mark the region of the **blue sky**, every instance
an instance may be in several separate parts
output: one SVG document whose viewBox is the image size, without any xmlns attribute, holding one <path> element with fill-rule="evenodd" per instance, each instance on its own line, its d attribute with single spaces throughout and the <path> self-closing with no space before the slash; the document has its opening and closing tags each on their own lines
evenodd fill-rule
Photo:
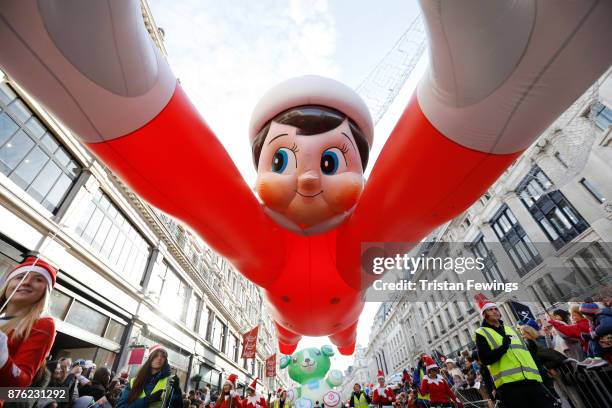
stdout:
<svg viewBox="0 0 612 408">
<path fill-rule="evenodd" d="M 360 83 L 392 47 L 405 31 L 418 12 L 417 0 L 359 1 L 340 0 L 244 1 L 148 0 L 155 20 L 166 32 L 166 46 L 171 67 L 199 111 L 224 145 L 249 185 L 254 185 L 255 172 L 251 161 L 247 130 L 252 109 L 264 92 L 275 84 L 291 77 L 307 74 L 316 74 L 334 78 L 354 88 Z M 415 83 L 414 79 L 377 127 L 372 157 L 376 157 L 397 117 L 405 105 Z M 366 345 L 372 319 L 378 305 L 369 303 L 363 313 L 358 330 L 358 342 Z M 329 344 L 326 338 L 307 338 L 301 343 L 301 347 Z M 335 357 L 333 363 L 336 368 L 344 369 L 353 358 Z M 416 79 L 425 67 L 421 63 Z"/>
</svg>

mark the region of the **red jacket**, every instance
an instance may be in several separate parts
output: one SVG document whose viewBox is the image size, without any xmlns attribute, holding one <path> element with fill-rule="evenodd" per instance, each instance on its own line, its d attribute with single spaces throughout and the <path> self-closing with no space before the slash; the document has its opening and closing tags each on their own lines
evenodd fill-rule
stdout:
<svg viewBox="0 0 612 408">
<path fill-rule="evenodd" d="M 588 347 L 588 342 L 581 338 L 581 333 L 590 333 L 590 327 L 588 319 L 584 318 L 579 320 L 574 324 L 568 325 L 563 322 L 551 319 L 549 321 L 552 326 L 560 333 L 570 338 L 575 339 L 579 339 L 581 343 L 584 350 L 586 351 Z"/>
<path fill-rule="evenodd" d="M 9 354 L 7 362 L 0 369 L 0 386 L 26 387 L 30 385 L 38 369 L 42 366 L 52 347 L 56 334 L 54 320 L 50 317 L 42 317 L 35 322 L 29 336 L 20 341 L 16 340 L 13 336 L 13 332 L 9 333 L 8 338 L 8 350 Z"/>
<path fill-rule="evenodd" d="M 426 376 L 422 380 L 420 388 L 422 395 L 429 394 L 431 404 L 432 403 L 447 403 L 451 401 L 451 400 L 457 403 L 461 403 L 457 397 L 450 388 L 447 382 L 438 374 L 437 378 L 433 379 Z"/>
<path fill-rule="evenodd" d="M 243 407 L 241 398 L 239 396 L 235 391 L 231 391 L 231 402 L 232 400 L 231 408 L 241 408 Z M 225 398 L 221 396 L 220 396 L 215 403 L 214 408 L 229 408 L 229 404 L 230 398 L 226 396 Z"/>
<path fill-rule="evenodd" d="M 253 397 L 247 397 L 242 400 L 242 407 L 245 408 L 267 408 L 267 406 L 266 399 L 261 395 L 256 395 Z"/>
<path fill-rule="evenodd" d="M 372 403 L 376 405 L 392 405 L 395 400 L 395 395 L 392 389 L 388 386 L 384 388 L 375 388 L 373 394 Z"/>
</svg>

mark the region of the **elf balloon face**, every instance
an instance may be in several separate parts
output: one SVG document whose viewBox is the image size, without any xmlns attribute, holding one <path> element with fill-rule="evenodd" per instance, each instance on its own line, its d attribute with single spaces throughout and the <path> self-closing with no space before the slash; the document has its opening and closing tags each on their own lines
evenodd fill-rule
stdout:
<svg viewBox="0 0 612 408">
<path fill-rule="evenodd" d="M 294 125 L 272 121 L 263 141 L 258 163 L 258 176 L 255 189 L 267 208 L 287 219 L 302 229 L 308 229 L 345 216 L 355 205 L 363 189 L 363 166 L 358 144 L 348 119 L 336 117 L 332 122 L 312 125 L 309 131 Z M 315 116 L 307 115 L 306 120 L 322 120 Z"/>
</svg>

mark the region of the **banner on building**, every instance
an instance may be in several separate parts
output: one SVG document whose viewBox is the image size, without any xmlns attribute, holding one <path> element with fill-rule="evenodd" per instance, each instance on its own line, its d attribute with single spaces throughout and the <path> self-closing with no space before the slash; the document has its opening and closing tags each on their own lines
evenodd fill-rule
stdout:
<svg viewBox="0 0 612 408">
<path fill-rule="evenodd" d="M 523 304 L 515 301 L 509 301 L 510 305 L 513 312 L 515 316 L 519 322 L 524 324 L 530 319 L 536 320 L 528 305 Z"/>
<path fill-rule="evenodd" d="M 242 347 L 242 351 L 241 358 L 248 359 L 254 359 L 256 356 L 256 346 L 257 342 L 258 330 L 259 326 L 256 327 L 247 332 L 243 336 Z"/>
<path fill-rule="evenodd" d="M 143 363 L 145 352 L 145 348 L 143 347 L 139 347 L 137 348 L 133 348 L 130 352 L 129 360 L 128 361 L 128 365 L 139 365 Z"/>
<path fill-rule="evenodd" d="M 266 371 L 265 376 L 268 377 L 275 377 L 276 375 L 276 354 L 272 355 L 266 359 Z"/>
</svg>

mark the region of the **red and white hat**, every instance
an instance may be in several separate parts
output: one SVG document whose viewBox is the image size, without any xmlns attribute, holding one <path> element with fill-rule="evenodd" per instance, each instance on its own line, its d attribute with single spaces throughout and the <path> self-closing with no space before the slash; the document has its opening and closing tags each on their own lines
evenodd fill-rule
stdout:
<svg viewBox="0 0 612 408">
<path fill-rule="evenodd" d="M 281 386 L 276 392 L 276 396 L 279 397 L 280 397 L 282 393 L 284 390 Z"/>
<path fill-rule="evenodd" d="M 232 373 L 232 374 L 229 375 L 225 381 L 224 384 L 227 383 L 231 385 L 233 389 L 236 389 L 236 382 L 238 377 L 237 375 Z"/>
<path fill-rule="evenodd" d="M 343 113 L 355 122 L 363 133 L 370 147 L 372 146 L 374 129 L 372 119 L 368 107 L 360 96 L 351 88 L 335 80 L 315 75 L 306 75 L 284 81 L 267 91 L 254 108 L 249 127 L 249 135 L 251 144 L 258 133 L 266 123 L 281 113 L 292 108 L 308 105 L 318 105 L 335 109 Z"/>
<path fill-rule="evenodd" d="M 480 311 L 482 317 L 484 317 L 484 311 L 493 307 L 497 308 L 498 306 L 496 303 L 492 302 L 486 298 L 484 294 L 479 293 L 474 296 L 474 299 Z"/>
<path fill-rule="evenodd" d="M 168 353 L 167 348 L 160 344 L 156 344 L 149 347 L 149 356 L 151 356 L 155 351 L 159 350 L 163 351 L 167 355 Z"/>
<path fill-rule="evenodd" d="M 431 369 L 439 369 L 438 365 L 436 363 L 429 355 L 425 355 L 422 360 L 425 365 L 427 371 Z"/>
<path fill-rule="evenodd" d="M 255 391 L 256 391 L 256 389 L 258 377 L 256 377 L 249 385 L 247 388 L 252 389 Z"/>
<path fill-rule="evenodd" d="M 378 370 L 378 372 L 377 379 L 381 379 L 380 378 L 384 379 L 385 377 L 384 372 L 382 370 Z"/>
<path fill-rule="evenodd" d="M 47 282 L 47 289 L 52 290 L 56 282 L 57 270 L 46 262 L 39 258 L 33 257 L 29 257 L 24 261 L 18 265 L 10 272 L 8 274 L 2 282 L 7 282 L 23 272 L 37 273 L 43 276 Z"/>
</svg>

